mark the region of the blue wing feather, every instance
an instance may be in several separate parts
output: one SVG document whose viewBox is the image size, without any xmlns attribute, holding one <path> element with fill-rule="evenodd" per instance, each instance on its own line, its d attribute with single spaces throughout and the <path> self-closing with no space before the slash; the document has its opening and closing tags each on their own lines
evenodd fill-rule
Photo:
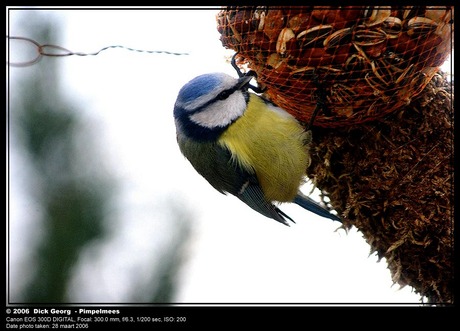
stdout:
<svg viewBox="0 0 460 331">
<path fill-rule="evenodd" d="M 265 216 L 273 219 L 285 225 L 289 226 L 287 219 L 295 223 L 292 219 L 278 208 L 272 203 L 266 200 L 262 191 L 261 187 L 256 183 L 247 182 L 243 187 L 243 190 L 236 196 L 241 200 L 249 206 L 261 214 Z"/>
</svg>

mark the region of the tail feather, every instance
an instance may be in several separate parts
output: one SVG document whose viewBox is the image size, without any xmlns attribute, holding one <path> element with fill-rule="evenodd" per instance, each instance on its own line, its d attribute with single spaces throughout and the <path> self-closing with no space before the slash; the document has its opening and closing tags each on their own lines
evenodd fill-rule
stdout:
<svg viewBox="0 0 460 331">
<path fill-rule="evenodd" d="M 342 222 L 342 220 L 338 216 L 333 214 L 328 210 L 312 199 L 307 196 L 306 196 L 300 192 L 299 191 L 293 202 L 306 209 L 320 216 L 330 219 L 334 221 Z"/>
</svg>

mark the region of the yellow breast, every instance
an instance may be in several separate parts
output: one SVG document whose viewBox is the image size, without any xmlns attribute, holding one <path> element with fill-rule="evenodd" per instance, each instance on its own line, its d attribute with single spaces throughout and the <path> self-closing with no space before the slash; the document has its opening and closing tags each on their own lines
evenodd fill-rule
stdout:
<svg viewBox="0 0 460 331">
<path fill-rule="evenodd" d="M 246 112 L 223 133 L 219 139 L 219 143 L 226 147 L 231 151 L 233 159 L 246 169 L 255 173 L 258 179 L 266 198 L 270 201 L 278 201 L 283 202 L 292 201 L 297 193 L 299 187 L 303 181 L 305 173 L 310 161 L 308 150 L 305 142 L 308 137 L 302 126 L 290 115 L 283 110 L 266 103 L 257 95 L 251 94 Z"/>
</svg>

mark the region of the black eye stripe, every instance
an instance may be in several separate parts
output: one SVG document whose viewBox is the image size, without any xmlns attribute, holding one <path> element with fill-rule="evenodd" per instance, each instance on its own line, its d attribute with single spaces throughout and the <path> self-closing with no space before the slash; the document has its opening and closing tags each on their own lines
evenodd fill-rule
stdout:
<svg viewBox="0 0 460 331">
<path fill-rule="evenodd" d="M 232 87 L 219 93 L 214 99 L 215 100 L 224 100 L 226 99 L 237 90 L 247 91 L 245 90 L 247 89 L 241 88 L 240 89 L 238 85 L 236 85 Z"/>
<path fill-rule="evenodd" d="M 223 100 L 228 98 L 234 91 L 235 90 L 224 90 L 223 92 L 219 93 L 216 97 L 217 100 Z"/>
</svg>

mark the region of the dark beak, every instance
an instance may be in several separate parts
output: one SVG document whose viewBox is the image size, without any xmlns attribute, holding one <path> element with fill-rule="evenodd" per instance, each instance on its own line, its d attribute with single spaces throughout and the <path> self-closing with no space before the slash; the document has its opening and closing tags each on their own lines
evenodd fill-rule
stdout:
<svg viewBox="0 0 460 331">
<path fill-rule="evenodd" d="M 251 80 L 252 80 L 253 76 L 251 75 L 244 75 L 238 79 L 238 82 L 236 86 L 237 89 L 242 89 L 247 85 L 248 85 Z"/>
</svg>

